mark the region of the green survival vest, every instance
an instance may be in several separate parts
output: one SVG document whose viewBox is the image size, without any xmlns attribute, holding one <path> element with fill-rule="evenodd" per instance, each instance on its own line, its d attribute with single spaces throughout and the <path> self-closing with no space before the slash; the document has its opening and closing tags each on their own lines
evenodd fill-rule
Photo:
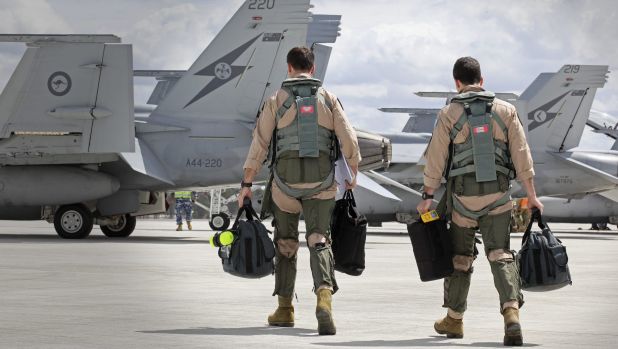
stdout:
<svg viewBox="0 0 618 349">
<path fill-rule="evenodd" d="M 290 125 L 280 129 L 275 128 L 270 148 L 271 167 L 273 180 L 282 191 L 289 196 L 299 199 L 306 199 L 332 186 L 334 182 L 334 162 L 337 156 L 338 146 L 334 131 L 323 127 L 318 124 L 318 103 L 325 104 L 329 110 L 333 108 L 319 92 L 321 88 L 321 82 L 316 79 L 303 78 L 301 79 L 289 79 L 284 81 L 281 88 L 288 93 L 288 97 L 276 113 L 276 125 L 294 103 L 296 107 L 296 117 Z M 313 188 L 300 189 L 291 187 L 290 184 L 307 183 L 317 183 L 321 183 Z"/>
<path fill-rule="evenodd" d="M 516 177 L 508 145 L 508 130 L 502 119 L 492 111 L 493 103 L 495 96 L 493 92 L 467 92 L 454 96 L 450 102 L 463 104 L 464 111 L 451 130 L 450 137 L 451 142 L 449 164 L 447 175 L 451 192 L 461 196 L 470 196 L 485 195 L 500 192 L 506 192 L 503 196 L 492 204 L 479 211 L 471 211 L 465 208 L 456 198 L 452 197 L 452 205 L 460 214 L 473 219 L 477 219 L 495 208 L 506 204 L 510 199 L 510 180 Z M 469 127 L 470 133 L 465 142 L 460 144 L 453 144 L 454 140 L 466 123 Z M 493 138 L 493 119 L 506 137 L 506 143 Z"/>
</svg>

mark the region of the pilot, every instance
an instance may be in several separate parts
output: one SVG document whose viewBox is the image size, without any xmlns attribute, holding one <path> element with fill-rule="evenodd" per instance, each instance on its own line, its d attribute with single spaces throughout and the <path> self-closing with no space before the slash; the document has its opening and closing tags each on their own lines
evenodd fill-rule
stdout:
<svg viewBox="0 0 618 349">
<path fill-rule="evenodd" d="M 193 208 L 192 203 L 195 203 L 196 194 L 195 192 L 187 191 L 176 191 L 174 194 L 175 199 L 176 219 L 177 227 L 176 231 L 183 231 L 182 224 L 182 217 L 184 214 L 188 230 L 192 230 L 192 224 L 191 226 Z"/>
<path fill-rule="evenodd" d="M 435 322 L 434 327 L 437 332 L 451 338 L 463 338 L 463 317 L 467 304 L 467 297 L 476 256 L 475 233 L 480 231 L 500 302 L 500 311 L 503 315 L 505 328 L 504 345 L 522 345 L 522 334 L 519 319 L 519 309 L 523 303 L 517 266 L 510 248 L 510 222 L 512 205 L 510 195 L 510 181 L 516 178 L 526 190 L 529 209 L 536 208 L 542 210 L 543 206 L 537 198 L 533 182 L 534 171 L 532 159 L 523 128 L 514 106 L 495 97 L 493 93 L 484 90 L 479 61 L 471 57 L 458 58 L 454 65 L 453 76 L 458 94 L 439 113 L 433 135 L 425 154 L 424 184 L 423 199 L 417 208 L 422 214 L 430 209 L 434 193 L 440 186 L 442 177 L 447 181 L 446 192 L 439 207 L 446 207 L 443 211 L 450 220 L 450 235 L 453 245 L 453 274 L 444 281 L 444 305 L 447 309 L 447 316 Z"/>
<path fill-rule="evenodd" d="M 336 331 L 331 308 L 332 296 L 338 289 L 334 274 L 334 266 L 329 229 L 337 187 L 334 177 L 334 162 L 340 151 L 347 161 L 354 175 L 353 183 L 345 183 L 348 189 L 355 188 L 358 165 L 361 158 L 356 134 L 336 96 L 322 88 L 319 80 L 312 78 L 315 69 L 313 52 L 305 47 L 294 47 L 287 55 L 288 77 L 277 92 L 266 101 L 253 133 L 253 139 L 245 164 L 239 199 L 239 206 L 245 197 L 252 198 L 251 186 L 264 161 L 269 158 L 270 179 L 262 206 L 262 213 L 273 213 L 275 230 L 274 239 L 276 247 L 275 286 L 273 294 L 278 296 L 278 308 L 268 318 L 269 326 L 294 327 L 294 308 L 292 304 L 297 270 L 297 252 L 299 248 L 299 215 L 303 212 L 306 228 L 306 239 L 310 255 L 310 263 L 313 279 L 313 290 L 317 296 L 316 315 L 319 335 L 334 335 Z"/>
</svg>

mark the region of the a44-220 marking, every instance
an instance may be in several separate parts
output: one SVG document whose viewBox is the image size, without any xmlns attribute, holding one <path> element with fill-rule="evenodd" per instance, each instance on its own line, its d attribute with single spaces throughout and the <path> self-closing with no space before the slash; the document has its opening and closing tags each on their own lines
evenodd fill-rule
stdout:
<svg viewBox="0 0 618 349">
<path fill-rule="evenodd" d="M 222 167 L 224 161 L 220 158 L 209 158 L 205 159 L 197 158 L 190 159 L 192 158 L 187 158 L 186 165 L 186 167 L 199 168 L 218 168 Z"/>
</svg>

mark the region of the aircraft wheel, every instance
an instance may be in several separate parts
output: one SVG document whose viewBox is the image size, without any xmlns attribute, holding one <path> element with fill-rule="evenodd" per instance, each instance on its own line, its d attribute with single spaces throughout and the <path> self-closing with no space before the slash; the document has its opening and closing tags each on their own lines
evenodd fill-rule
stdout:
<svg viewBox="0 0 618 349">
<path fill-rule="evenodd" d="M 230 223 L 230 219 L 228 215 L 224 213 L 219 213 L 212 216 L 209 222 L 209 225 L 213 231 L 221 231 L 225 230 L 229 227 Z"/>
<path fill-rule="evenodd" d="M 121 217 L 117 225 L 112 225 L 100 226 L 101 229 L 105 236 L 112 238 L 121 238 L 130 236 L 134 230 L 136 226 L 136 217 L 126 214 Z"/>
<path fill-rule="evenodd" d="M 74 205 L 66 205 L 59 208 L 54 215 L 54 226 L 57 233 L 60 237 L 67 239 L 81 239 L 87 237 L 90 233 L 93 227 L 93 218 L 91 212 L 84 206 L 80 204 Z"/>
</svg>

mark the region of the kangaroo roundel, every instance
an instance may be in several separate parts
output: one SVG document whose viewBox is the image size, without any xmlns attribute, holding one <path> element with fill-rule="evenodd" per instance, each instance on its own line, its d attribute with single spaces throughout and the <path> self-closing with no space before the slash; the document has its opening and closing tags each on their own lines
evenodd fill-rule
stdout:
<svg viewBox="0 0 618 349">
<path fill-rule="evenodd" d="M 215 76 L 220 79 L 222 80 L 226 80 L 231 77 L 232 72 L 232 68 L 228 63 L 224 62 L 221 62 L 216 65 L 215 70 Z"/>
<path fill-rule="evenodd" d="M 64 96 L 70 91 L 72 84 L 70 76 L 66 73 L 61 71 L 57 71 L 50 75 L 48 79 L 47 86 L 50 93 L 56 96 Z"/>
</svg>

